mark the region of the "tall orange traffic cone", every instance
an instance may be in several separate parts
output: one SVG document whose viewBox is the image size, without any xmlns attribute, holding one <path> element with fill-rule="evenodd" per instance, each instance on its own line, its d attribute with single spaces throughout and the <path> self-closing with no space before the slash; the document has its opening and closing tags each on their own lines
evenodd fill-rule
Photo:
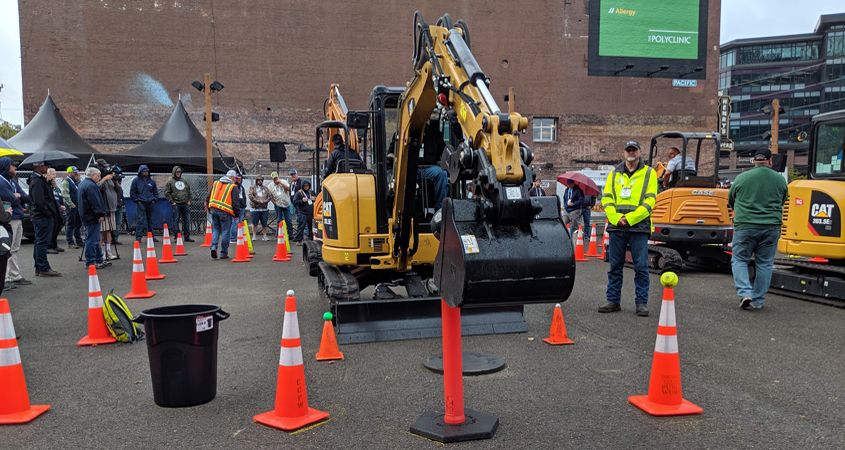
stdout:
<svg viewBox="0 0 845 450">
<path fill-rule="evenodd" d="M 277 250 L 275 255 L 272 259 L 272 261 L 290 261 L 291 259 L 289 254 L 288 254 L 285 237 L 285 232 L 280 232 L 282 233 L 277 233 Z"/>
<path fill-rule="evenodd" d="M 149 291 L 147 285 L 144 267 L 140 247 L 139 241 L 135 241 L 134 248 L 132 287 L 132 291 L 124 297 L 128 299 L 143 298 L 148 298 L 154 296 L 156 291 Z"/>
<path fill-rule="evenodd" d="M 211 222 L 207 220 L 206 230 L 204 243 L 199 246 L 203 247 L 210 247 L 211 245 L 213 232 Z"/>
<path fill-rule="evenodd" d="M 609 242 L 608 221 L 606 221 L 603 233 L 602 256 L 602 261 L 609 261 L 609 247 L 610 243 Z"/>
<path fill-rule="evenodd" d="M 588 251 L 585 257 L 599 257 L 597 250 L 596 228 L 596 224 L 592 222 L 591 227 L 591 234 L 590 238 Z"/>
<path fill-rule="evenodd" d="M 117 341 L 109 333 L 105 320 L 103 310 L 103 299 L 99 281 L 95 265 L 89 266 L 89 292 L 88 297 L 89 301 L 88 320 L 88 334 L 78 341 L 77 345 L 83 346 L 113 343 Z"/>
<path fill-rule="evenodd" d="M 574 342 L 568 338 L 562 313 L 560 304 L 556 304 L 554 309 L 553 318 L 550 330 L 550 334 L 548 338 L 544 338 L 543 341 L 553 345 L 575 344 Z"/>
<path fill-rule="evenodd" d="M 173 256 L 173 249 L 172 245 L 167 224 L 165 222 L 164 226 L 163 237 L 163 250 L 162 248 L 163 255 L 162 259 L 158 260 L 159 263 L 175 263 L 179 261 Z"/>
<path fill-rule="evenodd" d="M 278 372 L 277 389 L 274 410 L 254 416 L 254 420 L 262 424 L 288 431 L 292 431 L 323 420 L 329 417 L 328 413 L 316 410 L 308 406 L 303 362 L 294 291 L 288 290 L 286 299 L 282 341 Z"/>
<path fill-rule="evenodd" d="M 236 258 L 231 261 L 233 262 L 249 262 L 248 251 L 246 244 L 244 242 L 243 224 L 239 222 L 238 227 L 237 243 L 236 252 Z"/>
<path fill-rule="evenodd" d="M 583 232 L 581 227 L 579 224 L 579 230 L 575 233 L 577 233 L 577 237 L 575 249 L 575 261 L 583 262 L 584 261 L 589 261 L 584 255 Z"/>
<path fill-rule="evenodd" d="M 339 351 L 332 322 L 332 315 L 329 311 L 323 315 L 324 323 L 320 349 L 316 356 L 316 360 L 320 361 L 331 360 L 340 360 L 344 359 L 343 353 Z"/>
<path fill-rule="evenodd" d="M 668 272 L 661 277 L 661 282 L 665 285 L 649 387 L 648 395 L 632 396 L 628 398 L 631 403 L 648 413 L 657 416 L 668 416 L 698 414 L 703 412 L 703 409 L 682 398 L 681 380 L 674 301 L 673 287 L 677 279 L 665 281 L 666 275 L 672 272 Z"/>
<path fill-rule="evenodd" d="M 187 256 L 187 254 L 184 247 L 184 244 L 181 233 L 177 233 L 176 249 L 174 253 L 174 256 Z"/>
<path fill-rule="evenodd" d="M 154 239 L 151 232 L 148 232 L 147 241 L 147 249 L 146 280 L 159 280 L 165 278 L 165 275 L 159 272 L 158 264 L 154 244 Z"/>
<path fill-rule="evenodd" d="M 24 376 L 21 359 L 9 306 L 7 299 L 0 299 L 0 356 L 0 397 L 0 424 L 20 424 L 29 422 L 49 409 L 50 405 L 31 405 L 29 398 Z"/>
</svg>

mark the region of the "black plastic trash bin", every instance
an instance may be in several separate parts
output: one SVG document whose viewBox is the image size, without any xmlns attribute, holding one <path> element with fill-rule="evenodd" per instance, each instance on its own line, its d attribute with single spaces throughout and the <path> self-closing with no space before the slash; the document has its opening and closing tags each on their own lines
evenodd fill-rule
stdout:
<svg viewBox="0 0 845 450">
<path fill-rule="evenodd" d="M 216 394 L 217 356 L 218 322 L 230 316 L 218 306 L 209 304 L 189 304 L 153 308 L 142 311 L 135 321 L 144 325 L 149 356 L 154 400 L 157 405 L 164 407 L 184 407 L 198 405 L 212 400 Z"/>
</svg>

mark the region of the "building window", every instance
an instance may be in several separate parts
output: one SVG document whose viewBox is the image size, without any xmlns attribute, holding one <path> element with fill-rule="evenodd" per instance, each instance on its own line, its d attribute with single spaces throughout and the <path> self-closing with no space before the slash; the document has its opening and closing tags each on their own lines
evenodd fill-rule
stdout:
<svg viewBox="0 0 845 450">
<path fill-rule="evenodd" d="M 827 44 L 826 53 L 827 57 L 845 56 L 845 31 L 829 32 L 827 38 Z"/>
<path fill-rule="evenodd" d="M 556 131 L 557 119 L 553 118 L 533 118 L 533 142 L 556 142 Z"/>
</svg>

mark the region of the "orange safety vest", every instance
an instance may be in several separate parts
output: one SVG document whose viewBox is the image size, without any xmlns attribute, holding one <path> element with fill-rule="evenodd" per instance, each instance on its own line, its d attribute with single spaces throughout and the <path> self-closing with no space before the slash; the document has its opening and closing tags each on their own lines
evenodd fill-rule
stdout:
<svg viewBox="0 0 845 450">
<path fill-rule="evenodd" d="M 234 216 L 234 211 L 232 205 L 232 192 L 234 187 L 234 183 L 224 183 L 220 181 L 215 181 L 212 190 L 209 202 L 209 208 L 215 208 Z"/>
</svg>

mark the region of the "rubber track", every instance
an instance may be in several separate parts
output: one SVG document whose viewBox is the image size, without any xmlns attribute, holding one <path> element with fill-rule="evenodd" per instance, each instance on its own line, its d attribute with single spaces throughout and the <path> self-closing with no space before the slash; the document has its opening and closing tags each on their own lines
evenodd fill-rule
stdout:
<svg viewBox="0 0 845 450">
<path fill-rule="evenodd" d="M 770 287 L 768 292 L 782 296 L 788 297 L 810 302 L 841 308 L 845 308 L 845 301 L 834 300 L 827 298 L 812 296 L 777 288 Z"/>
<path fill-rule="evenodd" d="M 836 273 L 834 274 L 845 275 L 845 266 L 839 266 L 827 264 L 816 263 L 800 260 L 796 260 L 792 258 L 787 259 L 785 258 L 775 258 L 774 265 L 797 267 L 804 269 L 807 269 L 819 272 Z"/>
<path fill-rule="evenodd" d="M 319 264 L 322 260 L 322 244 L 314 241 L 305 241 L 303 244 L 303 260 L 310 276 L 318 276 L 320 272 Z"/>
<path fill-rule="evenodd" d="M 343 270 L 336 266 L 323 262 L 319 262 L 320 274 L 318 277 L 318 285 L 321 296 L 325 297 L 331 306 L 335 305 L 339 302 L 349 302 L 360 301 L 360 292 L 358 283 L 354 276 L 350 272 Z"/>
</svg>

